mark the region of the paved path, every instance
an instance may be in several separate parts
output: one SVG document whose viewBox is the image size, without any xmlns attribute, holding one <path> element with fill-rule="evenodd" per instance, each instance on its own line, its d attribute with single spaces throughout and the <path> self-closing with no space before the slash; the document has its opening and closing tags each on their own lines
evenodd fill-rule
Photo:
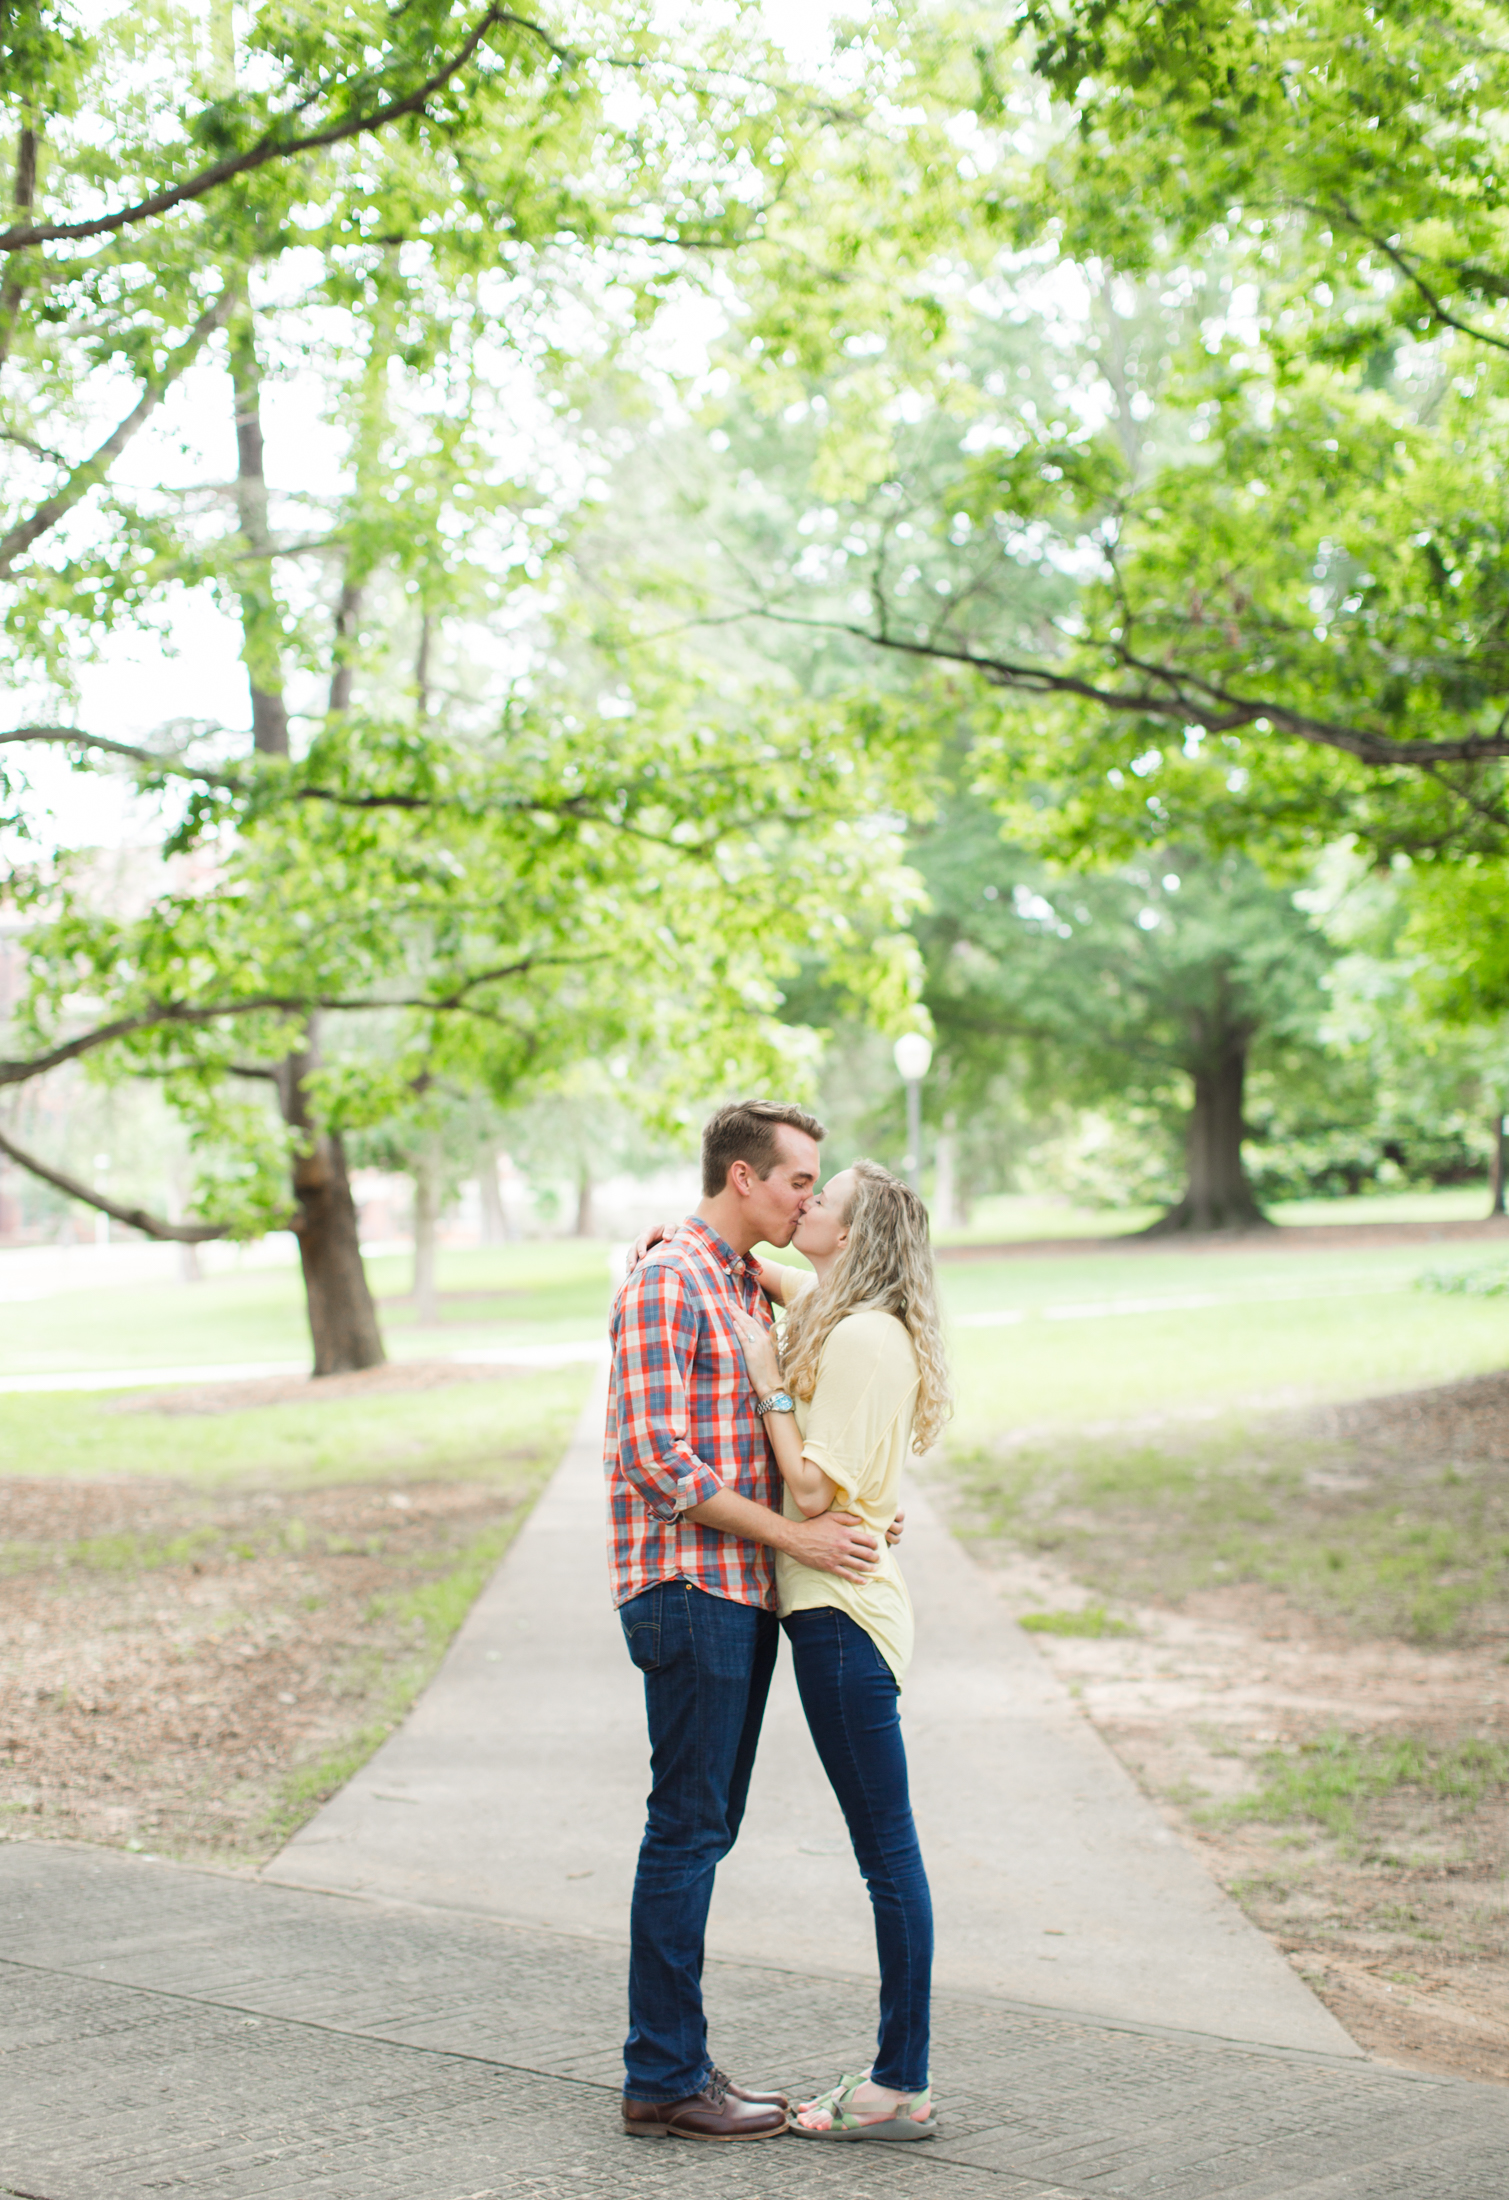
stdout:
<svg viewBox="0 0 1509 2200">
<path fill-rule="evenodd" d="M 1509 2156 L 1509 2091 L 1387 2070 L 1358 2058 L 1288 2052 L 1108 2025 L 979 1996 L 942 1993 L 935 2004 L 936 2066 L 944 2074 L 944 2136 L 919 2148 L 833 2149 L 787 2139 L 728 2149 L 626 2141 L 617 2128 L 623 1957 L 603 1941 L 197 1873 L 116 1853 L 13 1842 L 0 1845 L 0 2189 L 36 2200 L 647 2200 L 1213 2200 L 1503 2200 Z M 870 2012 L 852 1984 L 759 1965 L 712 1961 L 706 1983 L 716 2051 L 732 2068 L 808 2091 L 863 2054 Z"/>
<path fill-rule="evenodd" d="M 1348 2036 L 1160 1820 L 953 1540 L 913 1494 L 903 1555 L 918 1612 L 919 1654 L 903 1703 L 922 1841 L 935 1892 L 939 1986 L 1284 2047 L 1355 2054 Z M 606 1599 L 598 1388 L 566 1459 L 413 1717 L 268 1868 L 269 1880 L 351 1894 L 380 1895 L 622 1942 L 648 1772 L 641 1691 Z M 708 1944 L 717 1955 L 817 1973 L 873 1973 L 873 1925 L 841 1819 L 811 1746 L 783 1653 L 741 1840 L 719 1875 Z"/>
<path fill-rule="evenodd" d="M 665 2200 L 1297 2200 L 1505 2200 L 1509 2091 L 1382 2068 L 1359 2054 L 1151 1815 L 941 1529 L 914 1524 L 907 1544 L 926 1648 L 906 1707 L 944 1931 L 934 2041 L 945 2133 L 924 2148 L 835 2150 L 784 2138 L 753 2147 L 646 2146 L 619 2133 L 623 1902 L 644 1781 L 640 1705 L 601 1592 L 600 1500 L 589 1425 L 413 1719 L 275 1867 L 337 1890 L 235 1878 L 102 1850 L 0 1841 L 0 2193 L 54 2200 Z M 864 2059 L 874 2033 L 867 1922 L 789 1692 L 781 1694 L 763 1754 L 749 1831 L 720 1882 L 707 1992 L 715 2053 L 732 2070 L 804 2093 Z"/>
</svg>

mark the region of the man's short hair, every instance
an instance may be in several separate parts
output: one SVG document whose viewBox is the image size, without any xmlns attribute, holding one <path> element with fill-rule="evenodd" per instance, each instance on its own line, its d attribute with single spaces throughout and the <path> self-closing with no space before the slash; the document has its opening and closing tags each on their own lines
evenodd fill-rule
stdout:
<svg viewBox="0 0 1509 2200">
<path fill-rule="evenodd" d="M 752 1100 L 727 1105 L 708 1119 L 702 1134 L 702 1196 L 713 1197 L 724 1190 L 732 1163 L 744 1160 L 761 1180 L 767 1179 L 779 1158 L 778 1129 L 782 1126 L 793 1128 L 820 1142 L 825 1135 L 825 1127 L 813 1115 L 797 1106 L 762 1100 Z"/>
</svg>

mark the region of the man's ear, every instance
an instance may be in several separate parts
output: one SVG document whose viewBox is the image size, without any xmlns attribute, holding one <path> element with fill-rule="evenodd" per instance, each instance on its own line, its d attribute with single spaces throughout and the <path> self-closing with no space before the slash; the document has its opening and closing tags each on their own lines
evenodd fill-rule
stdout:
<svg viewBox="0 0 1509 2200">
<path fill-rule="evenodd" d="M 742 1196 L 748 1196 L 753 1178 L 750 1166 L 747 1162 L 736 1160 L 730 1165 L 726 1182 L 727 1188 L 732 1189 Z"/>
</svg>

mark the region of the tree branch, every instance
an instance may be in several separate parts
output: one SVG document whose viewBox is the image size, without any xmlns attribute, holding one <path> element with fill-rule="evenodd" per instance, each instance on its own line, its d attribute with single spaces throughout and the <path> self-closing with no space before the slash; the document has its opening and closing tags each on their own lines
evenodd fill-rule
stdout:
<svg viewBox="0 0 1509 2200">
<path fill-rule="evenodd" d="M 1309 210 L 1334 219 L 1338 212 L 1349 227 L 1390 260 L 1409 284 L 1416 289 L 1434 317 L 1442 324 L 1474 340 L 1504 351 L 1509 351 L 1509 340 L 1468 324 L 1451 313 L 1405 254 L 1386 238 L 1376 234 L 1353 213 L 1350 207 L 1343 204 L 1338 208 Z"/>
<path fill-rule="evenodd" d="M 222 1019 L 260 1012 L 305 1013 L 322 1004 L 286 997 L 262 996 L 239 1002 L 221 1003 L 199 1009 L 176 1003 L 157 1004 L 136 1016 L 124 1017 L 63 1043 L 30 1060 L 0 1060 L 0 1086 L 24 1083 L 115 1041 L 166 1024 L 202 1025 Z M 364 1005 L 388 1006 L 396 1004 L 375 1003 Z"/>
<path fill-rule="evenodd" d="M 370 997 L 283 996 L 265 995 L 195 1007 L 180 1003 L 158 1003 L 136 1015 L 120 1018 L 27 1060 L 0 1060 L 0 1086 L 23 1084 L 112 1043 L 144 1031 L 175 1025 L 194 1027 L 253 1014 L 274 1012 L 303 1017 L 319 1012 L 374 1013 L 406 1010 L 434 1014 L 487 1014 L 472 1005 L 469 996 L 485 986 L 547 967 L 586 967 L 601 960 L 600 955 L 526 955 L 461 980 L 449 992 L 438 995 Z M 246 1076 L 261 1075 L 255 1068 L 231 1064 L 231 1073 Z"/>
<path fill-rule="evenodd" d="M 70 746 L 98 750 L 161 771 L 203 780 L 240 791 L 245 783 L 235 776 L 103 737 L 94 736 L 81 729 L 58 726 L 36 725 L 0 731 L 0 746 L 30 743 Z"/>
<path fill-rule="evenodd" d="M 178 1224 L 153 1216 L 139 1208 L 128 1208 L 107 1198 L 61 1170 L 51 1167 L 0 1133 L 0 1151 L 17 1165 L 72 1198 L 156 1240 L 195 1244 L 227 1238 L 231 1233 L 230 1224 Z"/>
<path fill-rule="evenodd" d="M 1072 695 L 1111 712 L 1150 716 L 1196 724 L 1211 734 L 1232 731 L 1264 718 L 1275 728 L 1313 745 L 1336 749 L 1374 766 L 1414 765 L 1427 768 L 1446 763 L 1472 763 L 1509 757 L 1509 733 L 1442 741 L 1404 740 L 1311 717 L 1268 699 L 1243 697 L 1187 671 L 1129 663 L 1163 688 L 1131 691 L 1107 688 L 1090 679 L 988 656 L 965 648 L 908 639 L 844 621 L 807 618 L 757 605 L 747 614 L 790 626 L 844 633 L 874 646 L 929 660 L 954 663 L 978 672 L 990 683 L 1019 693 Z"/>
<path fill-rule="evenodd" d="M 302 137 L 285 138 L 269 133 L 244 152 L 227 158 L 177 184 L 108 215 L 87 221 L 12 228 L 0 234 L 0 252 L 12 252 L 56 240 L 88 238 L 113 233 L 131 224 L 166 213 L 179 204 L 197 200 L 220 185 L 275 161 L 318 150 L 382 128 L 388 123 L 422 111 L 431 97 L 467 66 L 489 31 L 502 26 L 515 28 L 538 40 L 553 57 L 569 62 L 576 59 L 570 50 L 557 44 L 541 26 L 500 6 L 490 6 L 455 54 L 414 91 L 365 115 L 357 114 Z"/>
<path fill-rule="evenodd" d="M 186 340 L 171 355 L 162 372 L 149 379 L 137 404 L 90 457 L 74 468 L 59 489 L 0 540 L 0 577 L 9 577 L 16 559 L 103 480 L 115 458 L 160 404 L 169 389 L 189 367 L 211 333 L 226 321 L 236 301 L 229 291 L 199 317 Z"/>
</svg>

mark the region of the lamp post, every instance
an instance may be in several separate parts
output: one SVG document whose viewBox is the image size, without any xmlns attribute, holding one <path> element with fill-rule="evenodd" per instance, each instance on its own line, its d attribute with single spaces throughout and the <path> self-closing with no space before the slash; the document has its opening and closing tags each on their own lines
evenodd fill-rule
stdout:
<svg viewBox="0 0 1509 2200">
<path fill-rule="evenodd" d="M 924 1034 L 914 1031 L 903 1034 L 895 1043 L 894 1058 L 897 1070 L 906 1085 L 908 1146 L 903 1165 L 912 1188 L 920 1194 L 922 1154 L 921 1111 L 921 1081 L 926 1075 L 932 1061 L 932 1045 Z"/>
</svg>

